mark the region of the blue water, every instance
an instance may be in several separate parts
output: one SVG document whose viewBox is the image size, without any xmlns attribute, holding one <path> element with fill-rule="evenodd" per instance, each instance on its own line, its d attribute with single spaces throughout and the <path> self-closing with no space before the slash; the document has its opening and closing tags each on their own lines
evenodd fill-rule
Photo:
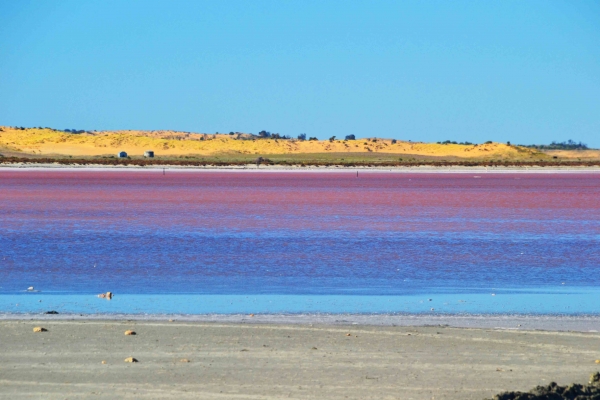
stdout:
<svg viewBox="0 0 600 400">
<path fill-rule="evenodd" d="M 36 313 L 50 310 L 81 314 L 117 313 L 138 314 L 277 313 L 421 313 L 600 314 L 600 175 L 587 174 L 474 176 L 470 174 L 387 174 L 365 173 L 359 180 L 352 174 L 277 173 L 269 174 L 186 172 L 163 175 L 153 172 L 48 172 L 0 171 L 0 313 Z M 95 294 L 108 291 L 115 293 L 113 300 L 98 299 Z M 36 292 L 25 291 L 31 285 Z"/>
<path fill-rule="evenodd" d="M 562 287 L 543 290 L 530 289 L 510 290 L 500 290 L 493 293 L 466 293 L 460 288 L 457 293 L 440 293 L 434 289 L 429 291 L 430 296 L 409 294 L 401 295 L 382 295 L 354 294 L 350 295 L 280 294 L 242 295 L 234 294 L 120 294 L 109 300 L 78 294 L 37 293 L 7 294 L 0 295 L 0 304 L 4 313 L 41 313 L 51 310 L 79 314 L 214 314 L 338 313 L 387 313 L 460 314 L 576 314 L 587 315 L 600 313 L 600 289 Z"/>
</svg>

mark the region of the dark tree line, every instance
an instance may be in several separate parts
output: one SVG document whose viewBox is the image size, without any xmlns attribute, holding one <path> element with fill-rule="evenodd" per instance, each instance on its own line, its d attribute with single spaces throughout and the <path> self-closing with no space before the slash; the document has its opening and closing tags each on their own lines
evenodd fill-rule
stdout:
<svg viewBox="0 0 600 400">
<path fill-rule="evenodd" d="M 553 141 L 548 145 L 519 145 L 524 147 L 533 148 L 543 150 L 586 150 L 590 148 L 586 144 L 581 142 L 576 142 L 570 139 L 566 141 L 560 142 Z"/>
<path fill-rule="evenodd" d="M 542 167 L 563 166 L 600 166 L 600 161 L 579 161 L 572 160 L 566 161 L 546 160 L 524 161 L 499 160 L 495 161 L 437 161 L 433 160 L 379 161 L 350 161 L 346 162 L 326 161 L 298 161 L 286 160 L 276 161 L 260 157 L 253 161 L 261 165 L 288 165 L 311 166 L 328 166 L 339 165 L 344 167 L 367 166 L 378 166 L 382 167 L 391 166 L 412 166 L 427 165 L 440 167 L 449 166 L 534 166 Z M 38 158 L 10 157 L 4 156 L 1 162 L 5 164 L 15 163 L 38 164 L 48 164 L 53 163 L 65 165 L 127 165 L 148 166 L 155 165 L 166 166 L 170 165 L 183 166 L 219 166 L 246 165 L 253 162 L 247 160 L 232 161 L 220 160 L 208 160 L 130 159 L 122 159 L 111 157 L 76 159 L 78 158 L 54 158 L 42 157 Z"/>
</svg>

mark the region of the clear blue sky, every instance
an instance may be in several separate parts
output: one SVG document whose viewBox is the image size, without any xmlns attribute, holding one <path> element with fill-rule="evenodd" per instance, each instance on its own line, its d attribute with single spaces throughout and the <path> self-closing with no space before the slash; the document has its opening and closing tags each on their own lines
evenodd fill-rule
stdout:
<svg viewBox="0 0 600 400">
<path fill-rule="evenodd" d="M 63 129 L 169 129 L 206 132 L 257 132 L 263 129 L 296 136 L 300 132 L 321 138 L 350 134 L 427 141 L 450 140 L 479 142 L 490 140 L 518 143 L 543 143 L 573 139 L 600 148 L 600 1 L 426 1 L 319 1 L 300 0 L 186 1 L 0 0 L 0 125 L 47 126 Z"/>
</svg>

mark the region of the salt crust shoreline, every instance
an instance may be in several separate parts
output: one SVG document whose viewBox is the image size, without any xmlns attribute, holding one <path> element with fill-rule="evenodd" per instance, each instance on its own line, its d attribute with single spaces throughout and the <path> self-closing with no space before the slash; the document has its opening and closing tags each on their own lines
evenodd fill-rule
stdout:
<svg viewBox="0 0 600 400">
<path fill-rule="evenodd" d="M 399 314 L 259 314 L 255 315 L 239 314 L 206 314 L 194 315 L 172 314 L 74 314 L 4 313 L 0 313 L 0 321 L 24 321 L 31 320 L 54 321 L 124 321 L 157 322 L 172 320 L 189 323 L 261 324 L 294 325 L 316 324 L 330 326 L 357 325 L 363 326 L 412 327 L 443 326 L 457 328 L 512 330 L 533 330 L 563 332 L 567 331 L 576 332 L 600 332 L 600 315 L 579 315 L 573 316 L 563 315 L 477 314 L 445 315 Z"/>
<path fill-rule="evenodd" d="M 197 166 L 160 165 L 148 166 L 63 165 L 53 164 L 28 164 L 19 163 L 15 164 L 0 164 L 0 171 L 84 171 L 107 172 L 134 171 L 177 172 L 260 172 L 285 172 L 338 173 L 342 172 L 353 173 L 359 172 L 394 173 L 489 173 L 493 174 L 504 173 L 588 173 L 600 173 L 600 167 L 576 167 L 572 166 L 558 167 L 525 166 L 521 167 L 512 166 L 504 167 L 484 167 L 480 166 L 470 167 L 459 166 L 455 167 L 437 167 L 428 165 L 412 167 L 363 167 L 325 166 L 321 167 L 309 166 L 305 167 L 293 166 L 274 166 L 264 165 L 257 167 L 253 164 L 242 166 L 211 166 L 207 167 Z"/>
<path fill-rule="evenodd" d="M 57 399 L 74 398 L 82 399 L 93 398 L 249 400 L 268 399 L 324 399 L 481 400 L 507 390 L 527 391 L 536 386 L 556 382 L 561 385 L 586 382 L 589 376 L 600 369 L 597 363 L 600 333 L 494 329 L 470 329 L 439 326 L 414 327 L 351 325 L 183 322 L 176 319 L 172 322 L 165 321 L 39 320 L 0 320 L 0 399 L 29 398 Z M 34 327 L 43 327 L 45 331 L 34 332 Z M 132 329 L 137 335 L 123 334 Z M 133 358 L 140 362 L 124 362 Z"/>
</svg>

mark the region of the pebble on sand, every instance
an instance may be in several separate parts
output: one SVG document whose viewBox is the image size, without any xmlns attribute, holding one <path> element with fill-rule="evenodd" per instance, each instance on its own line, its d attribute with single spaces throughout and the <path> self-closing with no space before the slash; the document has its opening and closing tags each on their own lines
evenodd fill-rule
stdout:
<svg viewBox="0 0 600 400">
<path fill-rule="evenodd" d="M 128 335 L 136 335 L 136 332 L 132 330 L 128 330 L 123 334 Z"/>
<path fill-rule="evenodd" d="M 47 332 L 47 329 L 42 327 L 34 327 L 33 330 L 34 333 L 43 332 Z"/>
<path fill-rule="evenodd" d="M 596 360 L 595 361 L 596 364 L 600 364 L 600 359 L 598 359 Z"/>
<path fill-rule="evenodd" d="M 132 357 L 129 357 L 124 360 L 126 362 L 133 363 L 137 363 L 138 361 L 138 360 Z"/>
<path fill-rule="evenodd" d="M 180 362 L 184 363 L 188 363 L 191 361 L 188 359 L 184 358 L 180 360 Z"/>
<path fill-rule="evenodd" d="M 352 335 L 349 333 L 347 333 L 346 336 L 348 336 L 348 337 Z"/>
<path fill-rule="evenodd" d="M 104 360 L 103 359 L 101 363 L 103 364 L 106 364 L 106 361 Z"/>
</svg>

